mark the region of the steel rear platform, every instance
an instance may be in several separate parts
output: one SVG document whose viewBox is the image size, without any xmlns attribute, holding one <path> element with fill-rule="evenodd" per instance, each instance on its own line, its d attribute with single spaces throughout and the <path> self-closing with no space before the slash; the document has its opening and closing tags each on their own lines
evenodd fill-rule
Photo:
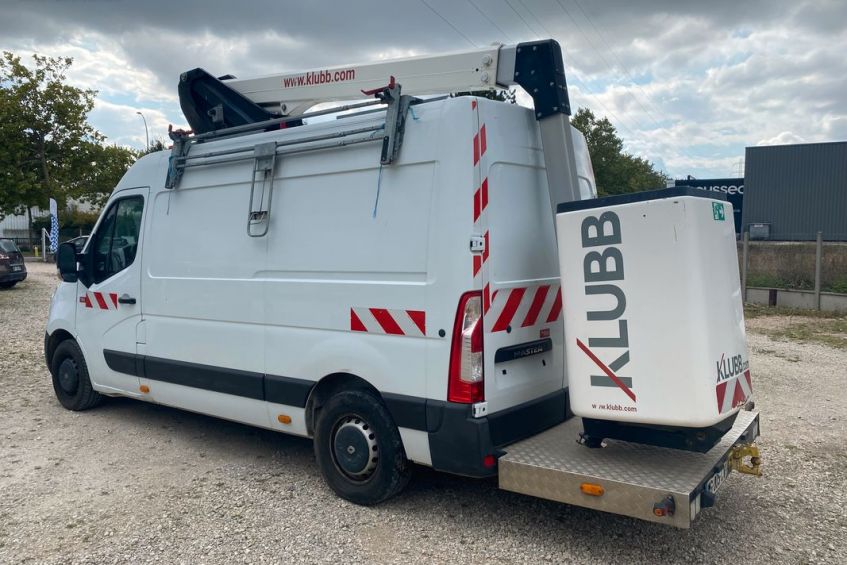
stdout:
<svg viewBox="0 0 847 565">
<path fill-rule="evenodd" d="M 606 439 L 606 447 L 592 449 L 576 443 L 582 429 L 581 418 L 576 417 L 537 435 L 504 448 L 506 454 L 499 459 L 499 488 L 509 491 L 684 528 L 688 528 L 701 509 L 701 496 L 707 483 L 717 475 L 710 487 L 718 486 L 729 470 L 728 459 L 735 445 L 752 443 L 759 434 L 759 412 L 741 410 L 732 428 L 711 451 L 701 453 Z M 668 496 L 673 497 L 675 508 L 673 515 L 657 516 L 654 512 L 654 504 L 664 501 Z M 586 494 L 580 489 L 583 483 L 601 485 L 604 492 L 600 497 Z"/>
</svg>

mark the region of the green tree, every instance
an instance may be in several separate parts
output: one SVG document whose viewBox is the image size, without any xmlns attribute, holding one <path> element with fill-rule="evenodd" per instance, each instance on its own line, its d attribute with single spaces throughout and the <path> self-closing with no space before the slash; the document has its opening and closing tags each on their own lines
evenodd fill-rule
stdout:
<svg viewBox="0 0 847 565">
<path fill-rule="evenodd" d="M 70 205 L 69 207 L 60 213 L 61 218 L 60 241 L 81 235 L 87 234 L 91 232 L 99 217 L 99 212 L 94 212 L 82 211 L 74 205 Z M 50 230 L 51 224 L 49 217 L 33 218 L 33 227 L 36 233 L 40 233 L 41 229 Z"/>
<path fill-rule="evenodd" d="M 66 83 L 66 73 L 72 62 L 71 57 L 53 58 L 33 55 L 34 64 L 31 68 L 21 63 L 21 58 L 5 51 L 0 61 L 0 215 L 27 213 L 31 221 L 31 207 L 46 208 L 51 197 L 63 205 L 71 197 L 97 202 L 108 192 L 135 157 L 128 149 L 104 146 L 105 137 L 94 129 L 87 121 L 87 115 L 94 107 L 95 90 L 77 88 Z"/>
<path fill-rule="evenodd" d="M 92 203 L 96 208 L 100 208 L 106 203 L 114 188 L 128 169 L 143 153 L 125 147 L 104 144 L 97 142 L 85 142 L 81 154 L 82 163 L 78 167 L 79 175 L 75 181 L 67 187 L 68 195 L 79 200 Z"/>
<path fill-rule="evenodd" d="M 631 155 L 623 150 L 623 141 L 618 136 L 615 128 L 606 117 L 598 119 L 589 109 L 580 108 L 571 120 L 571 124 L 585 135 L 594 171 L 598 194 L 602 196 L 642 191 L 650 189 L 663 188 L 668 178 L 664 173 L 655 169 L 652 163 L 645 159 Z"/>
<path fill-rule="evenodd" d="M 516 104 L 516 92 L 513 88 L 506 90 L 481 90 L 452 93 L 451 97 L 468 96 L 473 96 L 498 101 L 503 101 L 512 104 Z"/>
<path fill-rule="evenodd" d="M 168 149 L 170 142 L 163 137 L 156 137 L 150 142 L 149 146 L 145 149 L 138 152 L 139 158 L 145 155 L 157 152 Z"/>
</svg>

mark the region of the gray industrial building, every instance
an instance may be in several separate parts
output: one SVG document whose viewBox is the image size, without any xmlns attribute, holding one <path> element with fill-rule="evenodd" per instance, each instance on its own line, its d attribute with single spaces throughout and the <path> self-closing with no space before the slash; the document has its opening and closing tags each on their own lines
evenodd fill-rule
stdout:
<svg viewBox="0 0 847 565">
<path fill-rule="evenodd" d="M 825 241 L 847 241 L 847 142 L 837 142 L 774 146 L 746 147 L 742 230 L 749 231 L 751 239 L 765 239 L 781 241 L 815 241 L 817 232 L 821 230 Z"/>
</svg>

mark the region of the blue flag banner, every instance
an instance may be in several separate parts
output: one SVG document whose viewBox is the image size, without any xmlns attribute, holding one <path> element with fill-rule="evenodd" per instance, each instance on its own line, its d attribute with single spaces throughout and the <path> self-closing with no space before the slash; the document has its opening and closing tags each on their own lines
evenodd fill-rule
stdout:
<svg viewBox="0 0 847 565">
<path fill-rule="evenodd" d="M 50 206 L 51 225 L 50 234 L 50 252 L 55 254 L 58 248 L 59 232 L 59 226 L 57 212 L 57 202 L 51 198 L 49 202 Z"/>
</svg>

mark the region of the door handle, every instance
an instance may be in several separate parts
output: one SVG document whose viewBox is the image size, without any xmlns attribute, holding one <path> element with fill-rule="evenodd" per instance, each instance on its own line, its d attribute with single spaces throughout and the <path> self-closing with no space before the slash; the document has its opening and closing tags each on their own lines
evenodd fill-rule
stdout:
<svg viewBox="0 0 847 565">
<path fill-rule="evenodd" d="M 136 304 L 136 299 L 132 297 L 125 293 L 118 298 L 118 302 L 122 304 Z"/>
</svg>

